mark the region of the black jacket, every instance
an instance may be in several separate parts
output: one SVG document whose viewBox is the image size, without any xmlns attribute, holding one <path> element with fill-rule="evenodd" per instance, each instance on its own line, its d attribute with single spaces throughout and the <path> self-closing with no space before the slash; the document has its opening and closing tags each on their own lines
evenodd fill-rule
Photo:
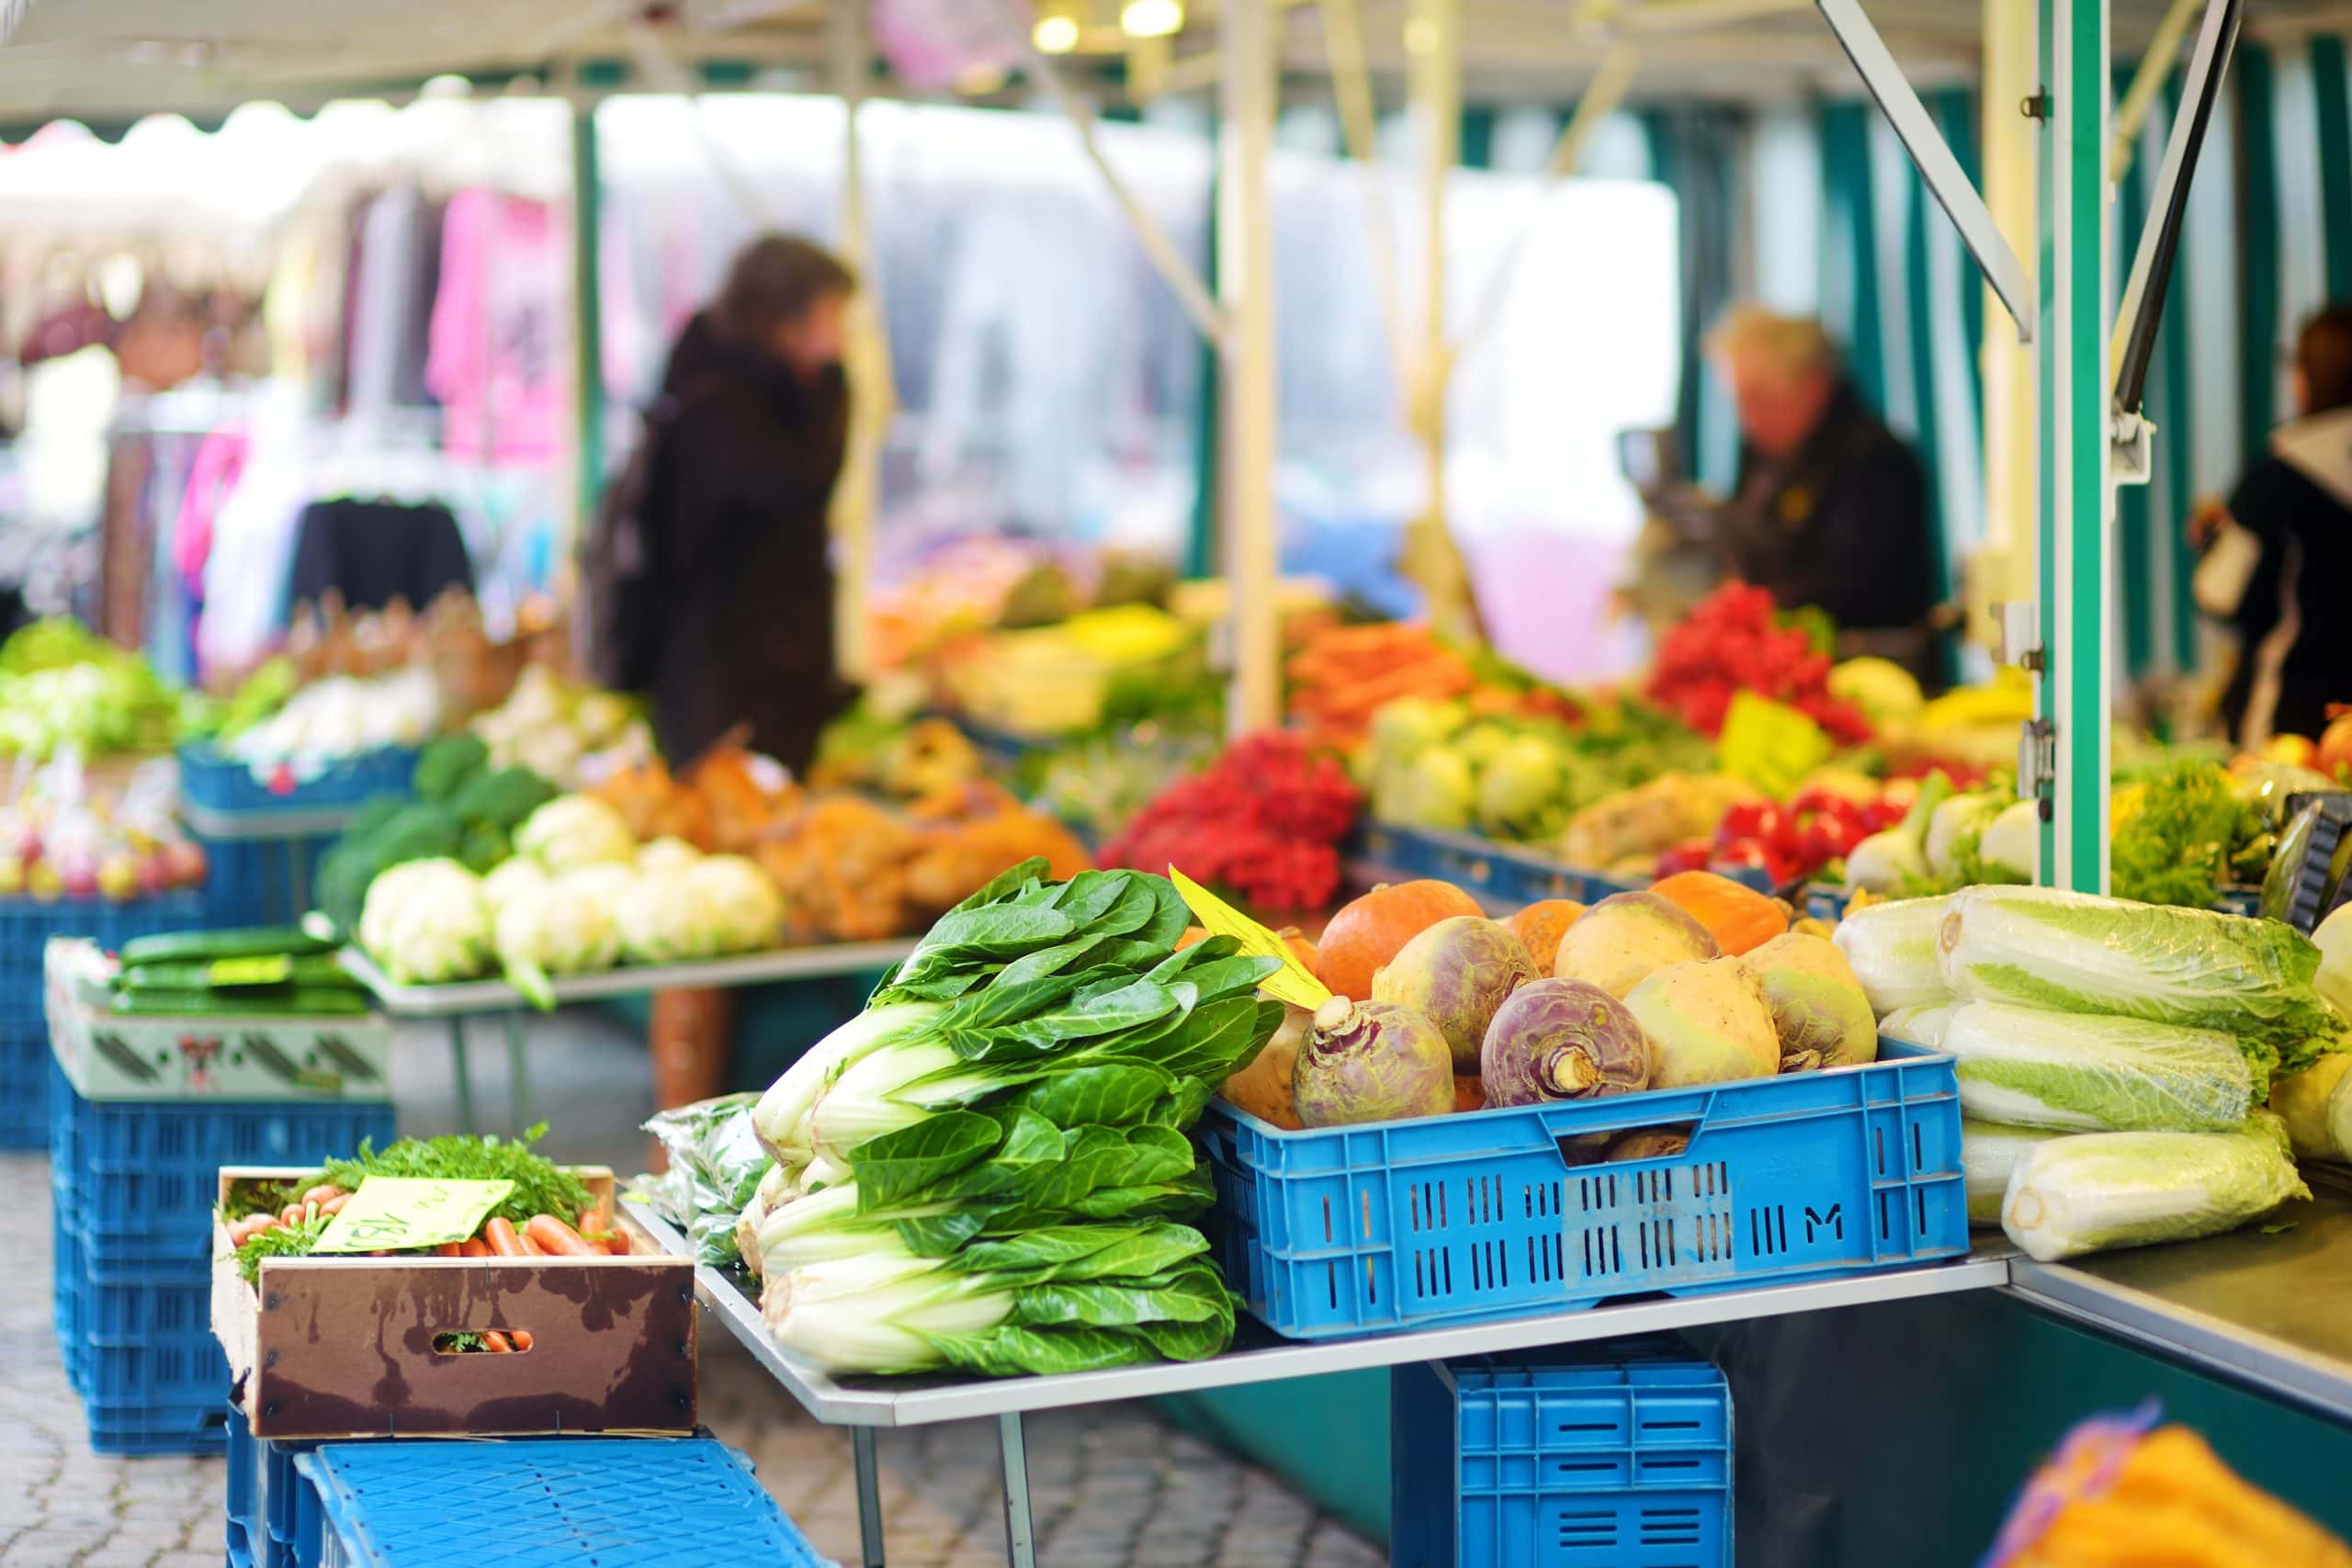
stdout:
<svg viewBox="0 0 2352 1568">
<path fill-rule="evenodd" d="M 2270 453 L 2250 468 L 2228 501 L 2231 518 L 2256 536 L 2262 553 L 2232 621 L 2241 638 L 2237 667 L 2222 704 L 2232 736 L 2241 736 L 2256 691 L 2275 680 L 2275 703 L 2269 705 L 2265 733 L 2317 736 L 2327 725 L 2329 705 L 2352 700 L 2352 618 L 2338 615 L 2337 595 L 2352 578 L 2352 411 L 2339 411 L 2294 422 L 2273 434 Z"/>
<path fill-rule="evenodd" d="M 842 705 L 833 655 L 834 581 L 829 555 L 828 506 L 842 461 L 847 404 L 838 375 L 809 387 L 768 356 L 725 340 L 697 315 L 675 344 L 663 379 L 664 412 L 644 512 L 650 556 L 649 591 L 657 595 L 650 697 L 655 728 L 663 754 L 681 766 L 740 724 L 749 726 L 751 745 L 799 772 L 811 761 L 819 732 Z"/>
<path fill-rule="evenodd" d="M 1773 464 L 1751 451 L 1743 450 L 1736 499 L 1723 513 L 1726 564 L 1736 575 L 1768 589 L 1783 610 L 1817 605 L 1842 628 L 1864 631 L 1915 627 L 1924 624 L 1936 601 L 1934 558 L 1924 470 L 1916 455 L 1867 408 L 1849 384 L 1840 386 L 1804 449 L 1784 463 Z"/>
</svg>

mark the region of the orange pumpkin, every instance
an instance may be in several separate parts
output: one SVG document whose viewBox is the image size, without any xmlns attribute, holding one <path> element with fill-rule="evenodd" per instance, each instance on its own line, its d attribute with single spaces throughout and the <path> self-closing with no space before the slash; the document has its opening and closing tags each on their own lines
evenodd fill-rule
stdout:
<svg viewBox="0 0 2352 1568">
<path fill-rule="evenodd" d="M 1374 973 L 1389 963 L 1411 939 L 1442 919 L 1462 916 L 1480 917 L 1485 911 L 1469 894 L 1446 883 L 1426 879 L 1378 887 L 1341 908 L 1326 927 L 1317 950 L 1316 975 L 1329 990 L 1356 1001 L 1369 998 Z"/>
<path fill-rule="evenodd" d="M 1791 912 L 1785 904 L 1724 876 L 1702 871 L 1687 871 L 1657 881 L 1649 890 L 1683 908 L 1707 929 L 1727 954 L 1743 954 L 1788 931 Z"/>
<path fill-rule="evenodd" d="M 1566 899 L 1547 899 L 1528 905 L 1504 922 L 1527 948 L 1540 976 L 1552 976 L 1559 944 L 1566 931 L 1585 910 L 1584 904 Z"/>
</svg>

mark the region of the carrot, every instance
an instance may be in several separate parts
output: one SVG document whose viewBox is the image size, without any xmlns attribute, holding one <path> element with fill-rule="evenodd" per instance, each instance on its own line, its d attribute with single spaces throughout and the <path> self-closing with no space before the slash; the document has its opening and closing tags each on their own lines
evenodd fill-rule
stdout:
<svg viewBox="0 0 2352 1568">
<path fill-rule="evenodd" d="M 485 1348 L 492 1353 L 508 1353 L 511 1348 L 506 1337 L 501 1332 L 493 1330 L 486 1330 L 482 1335 Z"/>
<path fill-rule="evenodd" d="M 525 1255 L 532 1257 L 543 1257 L 548 1255 L 543 1247 L 526 1233 L 521 1236 L 520 1240 Z"/>
<path fill-rule="evenodd" d="M 282 1223 L 291 1225 L 300 1223 L 303 1217 L 303 1204 L 297 1202 L 287 1206 L 278 1216 Z"/>
<path fill-rule="evenodd" d="M 548 1254 L 569 1256 L 592 1256 L 596 1250 L 571 1226 L 553 1215 L 542 1213 L 532 1218 L 526 1226 L 526 1234 Z"/>
<path fill-rule="evenodd" d="M 482 1235 L 492 1254 L 503 1257 L 525 1256 L 525 1249 L 511 1222 L 502 1216 L 493 1216 L 482 1226 Z"/>
<path fill-rule="evenodd" d="M 322 1183 L 311 1188 L 303 1193 L 300 1201 L 305 1203 L 317 1202 L 322 1204 L 327 1201 L 342 1194 L 343 1190 L 332 1183 Z"/>
<path fill-rule="evenodd" d="M 520 1352 L 527 1352 L 533 1348 L 533 1337 L 527 1330 L 508 1330 L 508 1336 L 515 1351 Z"/>
<path fill-rule="evenodd" d="M 238 1247 L 278 1223 L 275 1216 L 265 1214 L 248 1215 L 229 1228 L 228 1236 L 232 1247 Z"/>
<path fill-rule="evenodd" d="M 479 1235 L 468 1238 L 459 1244 L 459 1256 L 469 1258 L 481 1258 L 492 1256 L 488 1244 Z"/>
<path fill-rule="evenodd" d="M 453 1242 L 445 1242 L 435 1247 L 434 1257 L 453 1258 L 460 1256 L 459 1244 Z"/>
<path fill-rule="evenodd" d="M 577 1223 L 577 1230 L 585 1236 L 593 1233 L 609 1233 L 613 1224 L 604 1215 L 600 1207 L 593 1206 L 581 1212 Z"/>
<path fill-rule="evenodd" d="M 633 1256 L 633 1248 L 628 1235 L 616 1233 L 606 1240 L 605 1248 L 610 1255 L 617 1257 L 627 1257 Z"/>
<path fill-rule="evenodd" d="M 333 1215 L 340 1213 L 350 1201 L 352 1195 L 348 1193 L 339 1193 L 334 1197 L 325 1201 L 320 1204 L 320 1212 L 324 1214 Z"/>
</svg>

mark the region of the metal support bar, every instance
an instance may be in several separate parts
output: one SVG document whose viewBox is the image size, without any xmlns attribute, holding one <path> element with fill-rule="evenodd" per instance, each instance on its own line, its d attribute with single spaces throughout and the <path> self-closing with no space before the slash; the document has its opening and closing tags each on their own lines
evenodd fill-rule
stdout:
<svg viewBox="0 0 2352 1568">
<path fill-rule="evenodd" d="M 1236 734 L 1273 727 L 1280 717 L 1279 560 L 1273 480 L 1279 413 L 1276 355 L 1274 257 L 1266 166 L 1272 138 L 1277 85 L 1274 20 L 1267 0 L 1226 0 L 1219 28 L 1226 69 L 1222 76 L 1217 274 L 1223 317 L 1231 326 L 1220 338 L 1221 453 L 1226 467 L 1221 513 L 1222 570 L 1230 588 L 1232 686 L 1227 719 Z"/>
<path fill-rule="evenodd" d="M 756 182 L 745 173 L 728 146 L 710 130 L 700 110 L 699 85 L 678 62 L 660 30 L 639 20 L 628 28 L 629 42 L 646 83 L 656 92 L 678 96 L 685 100 L 694 131 L 708 164 L 739 207 L 759 229 L 774 228 L 778 222 L 777 210 Z"/>
<path fill-rule="evenodd" d="M 526 1058 L 527 1043 L 524 1016 L 520 1010 L 510 1009 L 503 1014 L 504 1040 L 509 1073 L 509 1093 L 513 1134 L 519 1136 L 529 1125 L 530 1097 Z"/>
<path fill-rule="evenodd" d="M 852 1428 L 853 1455 L 859 1520 L 863 1568 L 885 1568 L 885 1530 L 878 1493 L 878 1468 L 876 1449 L 876 1431 L 871 1426 L 858 1426 Z"/>
<path fill-rule="evenodd" d="M 479 1131 L 472 1100 L 464 1019 L 461 1015 L 451 1015 L 448 1020 L 448 1033 L 452 1055 L 455 1105 L 460 1131 L 469 1134 Z"/>
<path fill-rule="evenodd" d="M 1008 1558 L 1012 1568 L 1035 1568 L 1034 1526 L 1028 1485 L 1023 1416 L 1016 1412 L 999 1416 L 998 1424 L 1003 1470 Z"/>
<path fill-rule="evenodd" d="M 2109 164 L 2109 182 L 2121 182 L 2130 168 L 2140 135 L 2158 93 L 2178 60 L 2190 21 L 2201 0 L 2173 0 L 2153 36 L 2122 97 L 2116 104 Z"/>
<path fill-rule="evenodd" d="M 842 249 L 860 285 L 847 304 L 845 355 L 850 410 L 842 470 L 829 506 L 829 529 L 838 547 L 834 627 L 836 667 L 846 679 L 862 682 L 871 674 L 866 600 L 880 498 L 883 449 L 899 405 L 868 221 L 860 111 L 866 94 L 869 62 L 865 0 L 836 0 L 827 12 L 831 83 L 843 106 Z"/>
<path fill-rule="evenodd" d="M 1018 39 L 1028 73 L 1043 85 L 1075 129 L 1082 148 L 1133 230 L 1149 262 L 1166 282 L 1198 331 L 1214 342 L 1224 336 L 1227 322 L 1195 269 L 1185 260 L 1158 221 L 1112 165 L 1100 144 L 1096 113 L 1090 98 L 1071 87 L 1052 59 L 1037 49 L 1031 36 L 1032 19 L 1025 0 L 991 0 L 1009 36 Z"/>
<path fill-rule="evenodd" d="M 604 479 L 605 390 L 601 331 L 601 184 L 595 105 L 586 104 L 572 107 L 572 243 L 576 454 L 574 514 L 578 533 L 583 536 L 598 511 Z M 561 551 L 559 573 L 568 573 L 571 551 Z M 559 592 L 568 585 L 557 582 Z"/>
<path fill-rule="evenodd" d="M 1904 143 L 1928 187 L 1949 216 L 2017 325 L 2020 343 L 2035 340 L 2036 307 L 2022 263 L 1995 223 L 1984 199 L 1963 172 L 1903 73 L 1856 0 L 1816 0 L 1817 6 L 1873 97 Z"/>
</svg>

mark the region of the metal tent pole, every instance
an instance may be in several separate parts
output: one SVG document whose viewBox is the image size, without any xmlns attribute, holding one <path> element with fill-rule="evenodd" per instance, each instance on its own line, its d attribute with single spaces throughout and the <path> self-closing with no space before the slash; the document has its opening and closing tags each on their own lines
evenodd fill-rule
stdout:
<svg viewBox="0 0 2352 1568">
<path fill-rule="evenodd" d="M 2109 142 L 2109 37 L 2107 0 L 2037 0 L 2040 72 L 2046 120 L 2041 140 L 2038 247 L 2049 265 L 2038 281 L 2038 313 L 2048 328 L 2038 334 L 2041 465 L 2038 578 L 2043 678 L 2039 685 L 2038 716 L 2055 728 L 2040 731 L 2028 744 L 2049 746 L 2055 816 L 2042 827 L 2041 870 L 2045 884 L 2100 893 L 2108 887 L 2108 793 L 2110 756 L 2109 671 L 2112 629 L 2108 334 L 2105 310 L 2108 235 L 2104 199 Z"/>
<path fill-rule="evenodd" d="M 1982 329 L 1983 413 L 1985 514 L 1983 542 L 1967 572 L 1967 610 L 1974 635 L 1991 642 L 1993 605 L 2032 601 L 2038 499 L 2035 361 L 2031 351 L 2003 318 L 1998 294 L 1987 280 Z M 1984 194 L 1995 226 L 2019 257 L 2029 291 L 2037 287 L 2036 194 L 2037 123 L 2027 112 L 2037 88 L 2037 41 L 2032 12 L 2010 0 L 1984 0 L 1980 107 Z"/>
<path fill-rule="evenodd" d="M 571 136 L 575 378 L 575 530 L 585 530 L 599 505 L 604 477 L 604 384 L 602 376 L 600 231 L 601 228 L 601 187 L 594 101 L 573 105 Z M 560 592 L 572 555 L 566 547 L 557 552 Z"/>
<path fill-rule="evenodd" d="M 1221 23 L 1222 77 L 1217 284 L 1224 324 L 1220 345 L 1222 453 L 1225 459 L 1223 562 L 1231 594 L 1233 678 L 1227 721 L 1236 734 L 1273 726 L 1280 718 L 1277 532 L 1273 479 L 1278 446 L 1273 249 L 1265 174 L 1275 113 L 1277 51 L 1272 0 L 1226 0 Z"/>
<path fill-rule="evenodd" d="M 843 467 L 830 506 L 830 529 L 838 551 L 834 633 L 836 665 L 844 678 L 861 682 L 872 673 L 865 612 L 885 442 L 898 406 L 886 321 L 880 305 L 866 200 L 860 110 L 866 95 L 869 59 L 864 0 L 838 0 L 828 11 L 828 41 L 833 86 L 843 106 L 842 249 L 859 283 L 848 307 L 845 365 L 850 395 L 850 412 Z"/>
</svg>

